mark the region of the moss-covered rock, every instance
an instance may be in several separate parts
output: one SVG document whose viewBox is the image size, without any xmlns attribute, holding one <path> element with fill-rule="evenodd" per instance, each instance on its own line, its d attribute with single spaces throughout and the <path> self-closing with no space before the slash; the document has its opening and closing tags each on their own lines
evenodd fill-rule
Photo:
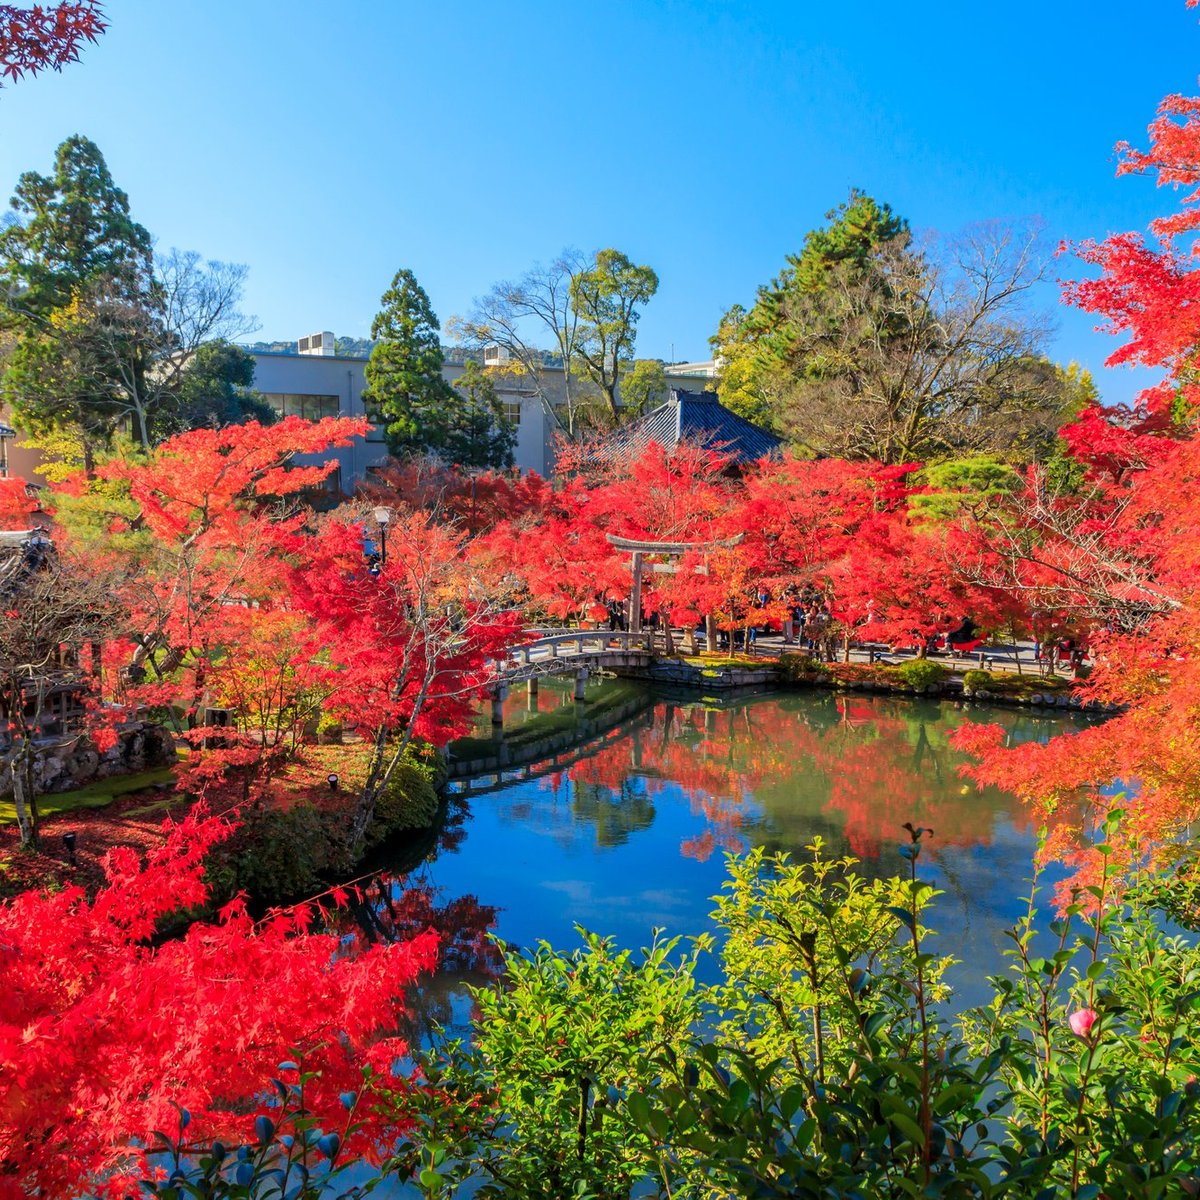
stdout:
<svg viewBox="0 0 1200 1200">
<path fill-rule="evenodd" d="M 985 670 L 967 670 L 963 676 L 963 685 L 965 693 L 972 694 L 990 689 L 994 682 L 992 674 Z"/>
</svg>

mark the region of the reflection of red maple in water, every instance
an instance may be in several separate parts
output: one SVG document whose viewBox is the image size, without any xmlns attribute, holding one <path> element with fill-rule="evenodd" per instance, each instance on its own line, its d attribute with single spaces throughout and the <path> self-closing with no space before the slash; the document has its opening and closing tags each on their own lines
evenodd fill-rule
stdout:
<svg viewBox="0 0 1200 1200">
<path fill-rule="evenodd" d="M 701 834 L 684 840 L 680 849 L 685 856 L 705 862 L 717 849 L 736 851 L 745 849 L 745 840 L 737 833 L 749 811 L 755 788 L 761 784 L 769 767 L 732 735 L 742 714 L 735 710 L 723 713 L 700 706 L 677 707 L 669 704 L 657 708 L 651 727 L 639 729 L 570 768 L 568 774 L 573 783 L 606 788 L 618 795 L 631 774 L 643 781 L 646 794 L 653 800 L 669 789 L 680 788 L 688 800 L 693 814 L 703 818 L 707 826 Z"/>
<path fill-rule="evenodd" d="M 681 842 L 682 855 L 704 862 L 718 850 L 744 850 L 748 823 L 758 828 L 787 810 L 789 781 L 803 779 L 802 789 L 819 797 L 819 810 L 842 824 L 850 853 L 872 859 L 890 850 L 905 820 L 935 829 L 938 846 L 989 846 L 997 821 L 1006 821 L 1021 833 L 1032 830 L 1028 811 L 1003 791 L 966 785 L 956 770 L 963 757 L 948 747 L 948 732 L 971 716 L 948 709 L 928 710 L 905 702 L 828 696 L 826 703 L 801 707 L 771 699 L 720 712 L 702 705 L 660 705 L 648 727 L 637 729 L 567 769 L 572 783 L 608 790 L 616 801 L 631 777 L 638 779 L 650 799 L 681 791 L 705 828 Z M 1011 732 L 1018 741 L 1038 733 L 1014 714 Z"/>
</svg>

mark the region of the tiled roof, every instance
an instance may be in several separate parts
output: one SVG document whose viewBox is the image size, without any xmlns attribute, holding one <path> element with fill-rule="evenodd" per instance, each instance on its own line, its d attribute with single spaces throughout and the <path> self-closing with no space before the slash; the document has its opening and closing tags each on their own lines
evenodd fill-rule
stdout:
<svg viewBox="0 0 1200 1200">
<path fill-rule="evenodd" d="M 673 389 L 667 402 L 618 430 L 609 443 L 640 450 L 652 441 L 670 450 L 685 443 L 728 454 L 738 463 L 747 463 L 781 452 L 781 440 L 721 405 L 716 394 L 711 392 L 696 393 Z"/>
</svg>

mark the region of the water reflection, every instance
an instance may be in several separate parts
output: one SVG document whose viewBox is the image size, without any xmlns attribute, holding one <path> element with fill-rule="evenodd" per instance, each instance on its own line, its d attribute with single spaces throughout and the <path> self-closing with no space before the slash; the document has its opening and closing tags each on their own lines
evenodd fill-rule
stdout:
<svg viewBox="0 0 1200 1200">
<path fill-rule="evenodd" d="M 895 847 L 905 820 L 934 828 L 925 869 L 947 893 L 937 920 L 949 948 L 979 969 L 998 970 L 1004 929 L 1018 915 L 1037 837 L 1024 806 L 997 789 L 978 789 L 956 773 L 961 759 L 948 743 L 951 730 L 964 721 L 996 722 L 1012 744 L 1042 740 L 1083 718 L 859 695 L 791 694 L 748 698 L 725 705 L 665 699 L 602 745 L 557 773 L 511 784 L 472 800 L 459 852 L 439 855 L 429 867 L 429 881 L 450 894 L 475 893 L 499 907 L 498 930 L 512 943 L 572 945 L 576 922 L 632 945 L 644 945 L 654 925 L 685 935 L 710 929 L 711 899 L 725 878 L 721 852 L 755 845 L 798 853 L 819 834 L 831 855 L 853 854 L 866 874 L 893 875 L 900 869 Z"/>
<path fill-rule="evenodd" d="M 618 846 L 654 823 L 656 800 L 667 794 L 686 801 L 700 828 L 681 842 L 680 853 L 704 862 L 717 850 L 740 851 L 759 843 L 772 850 L 796 851 L 819 833 L 834 853 L 874 860 L 893 845 L 904 820 L 934 827 L 940 846 L 987 846 L 994 840 L 998 822 L 1031 833 L 1027 812 L 1003 791 L 969 785 L 957 772 L 962 759 L 949 745 L 949 735 L 961 722 L 985 720 L 1002 724 L 1011 744 L 1044 740 L 1071 718 L 1034 717 L 1024 712 L 870 697 L 824 695 L 751 698 L 720 709 L 712 704 L 664 702 L 609 743 L 545 780 L 501 790 L 496 801 L 502 820 L 533 824 L 561 844 L 571 844 L 584 833 L 600 848 Z"/>
</svg>

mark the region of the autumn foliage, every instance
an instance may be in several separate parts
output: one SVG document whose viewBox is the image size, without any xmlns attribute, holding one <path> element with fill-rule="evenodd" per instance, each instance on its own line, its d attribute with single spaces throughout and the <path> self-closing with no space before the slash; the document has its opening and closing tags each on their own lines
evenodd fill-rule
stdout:
<svg viewBox="0 0 1200 1200">
<path fill-rule="evenodd" d="M 107 27 L 99 0 L 61 0 L 55 4 L 14 5 L 0 3 L 0 76 L 14 81 L 47 69 L 58 70 L 77 59 L 84 44 L 96 41 Z"/>
<path fill-rule="evenodd" d="M 1157 368 L 1162 378 L 1126 407 L 1088 406 L 1062 432 L 1058 462 L 1003 465 L 1004 487 L 936 486 L 925 464 L 778 457 L 747 464 L 702 447 L 566 455 L 554 482 L 409 461 L 382 472 L 358 499 L 329 510 L 330 452 L 367 432 L 365 421 L 297 419 L 181 434 L 142 459 L 117 459 L 59 485 L 42 506 L 19 481 L 0 481 L 0 526 L 13 531 L 51 514 L 62 568 L 111 583 L 103 632 L 38 648 L 87 677 L 86 719 L 98 744 L 110 746 L 121 723 L 148 714 L 193 751 L 179 778 L 189 794 L 220 804 L 220 818 L 201 806 L 171 820 L 145 862 L 127 848 L 107 857 L 102 887 L 20 895 L 0 907 L 0 1195 L 76 1195 L 106 1174 L 116 1195 L 144 1165 L 138 1148 L 188 1107 L 199 1137 L 245 1138 L 265 1106 L 264 1085 L 285 1058 L 316 1074 L 306 1100 L 316 1120 L 336 1122 L 341 1097 L 400 1055 L 406 992 L 454 933 L 423 893 L 385 900 L 391 933 L 367 944 L 327 931 L 320 906 L 305 902 L 253 920 L 241 896 L 204 921 L 206 854 L 227 837 L 239 805 L 270 801 L 285 764 L 301 762 L 319 721 L 336 723 L 361 739 L 364 782 L 344 809 L 346 843 L 356 851 L 411 742 L 440 747 L 466 732 L 504 654 L 542 623 L 620 620 L 633 585 L 629 556 L 612 538 L 681 546 L 649 557 L 642 599 L 646 617 L 674 630 L 783 628 L 803 596 L 829 633 L 819 650 L 847 654 L 854 642 L 922 652 L 967 615 L 982 632 L 1077 640 L 1091 651 L 1082 695 L 1124 710 L 1105 724 L 1016 747 L 998 727 L 962 724 L 952 742 L 975 757 L 970 775 L 1021 797 L 1031 824 L 1049 829 L 1045 853 L 1073 863 L 1080 883 L 1099 867 L 1077 816 L 1125 808 L 1113 864 L 1161 854 L 1200 813 L 1200 262 L 1200 98 L 1165 99 L 1143 151 L 1121 146 L 1122 168 L 1186 190 L 1180 205 L 1142 234 L 1126 233 L 1074 248 L 1089 277 L 1066 285 L 1066 302 L 1095 315 L 1123 340 L 1109 362 Z M 923 794 L 891 766 L 903 750 L 916 762 L 941 761 L 943 741 L 891 711 L 872 721 L 852 701 L 836 700 L 828 725 L 781 732 L 764 715 L 740 758 L 723 716 L 676 708 L 633 743 L 653 774 L 680 781 L 706 828 L 682 849 L 697 859 L 741 846 L 749 793 L 783 772 L 782 746 L 831 779 L 825 804 L 857 853 L 877 854 L 879 822 L 927 819 L 970 830 L 978 794 L 948 775 Z M 0 72 L 10 78 L 69 61 L 104 29 L 96 3 L 0 8 Z M 609 746 L 570 769 L 573 784 L 598 812 L 620 793 L 627 749 Z M 481 953 L 490 912 L 471 904 L 454 954 Z M 364 1130 L 353 1150 L 368 1157 L 398 1131 L 381 1118 Z M 15 589 L 3 619 L 14 628 L 31 616 Z"/>
<path fill-rule="evenodd" d="M 203 863 L 206 852 L 229 833 L 228 825 L 195 812 L 168 830 L 161 846 L 142 864 L 132 851 L 112 853 L 106 865 L 107 884 L 92 898 L 73 887 L 52 896 L 26 894 L 0 908 L 0 969 L 5 983 L 0 1008 L 0 1153 L 5 1178 L 38 1195 L 72 1195 L 101 1173 L 115 1170 L 108 1187 L 119 1196 L 145 1167 L 133 1144 L 153 1144 L 152 1130 L 177 1128 L 176 1103 L 191 1110 L 199 1137 L 252 1140 L 253 1117 L 270 1111 L 265 1085 L 285 1057 L 318 1074 L 306 1099 L 314 1114 L 334 1128 L 343 1112 L 338 1096 L 361 1086 L 364 1065 L 386 1068 L 405 1048 L 392 1034 L 403 1012 L 404 991 L 436 958 L 436 936 L 420 931 L 406 941 L 347 955 L 341 936 L 316 931 L 321 909 L 306 904 L 253 921 L 240 900 L 224 908 L 217 923 L 197 922 L 180 935 L 156 942 L 162 924 L 206 900 Z M 356 1150 L 369 1156 L 375 1145 L 368 1137 Z"/>
<path fill-rule="evenodd" d="M 322 712 L 342 718 L 373 750 L 359 795 L 346 795 L 346 843 L 355 846 L 403 748 L 414 736 L 439 746 L 465 727 L 493 656 L 518 637 L 516 615 L 492 600 L 465 561 L 463 533 L 417 509 L 396 509 L 389 560 L 371 564 L 361 509 L 319 517 L 303 501 L 329 474 L 328 451 L 364 429 L 360 421 L 291 421 L 196 432 L 171 440 L 147 462 L 113 460 L 94 479 L 70 479 L 57 493 L 55 536 L 61 563 L 111 579 L 120 619 L 103 632 L 105 705 L 95 704 L 93 727 L 136 710 L 155 714 L 192 747 L 180 783 L 232 815 L 239 803 L 263 801 L 281 764 L 303 754 L 307 729 Z M 195 1138 L 248 1139 L 282 1060 L 317 1073 L 305 1096 L 313 1117 L 335 1129 L 346 1112 L 338 1097 L 360 1087 L 365 1068 L 386 1069 L 403 1050 L 406 989 L 437 960 L 441 926 L 428 905 L 396 904 L 407 916 L 393 937 L 366 948 L 341 933 L 323 932 L 321 907 L 303 902 L 253 920 L 242 896 L 206 920 L 205 855 L 229 835 L 230 825 L 197 809 L 165 824 L 161 842 L 143 863 L 132 849 L 117 849 L 104 862 L 105 884 L 92 896 L 76 885 L 51 896 L 26 893 L 0 909 L 0 1163 L 0 1177 L 39 1194 L 73 1195 L 110 1170 L 116 1195 L 156 1129 L 175 1128 L 175 1103 L 191 1111 Z M 390 1128 L 374 1120 L 351 1151 L 368 1157 L 386 1143 Z M 216 737 L 206 720 L 214 707 L 233 717 Z M 333 899 L 355 904 L 354 892 L 335 888 Z M 8 619 L 22 620 L 20 592 Z"/>
<path fill-rule="evenodd" d="M 1200 99 L 1166 97 L 1150 129 L 1150 146 L 1144 152 L 1122 144 L 1121 173 L 1138 172 L 1186 192 L 1178 209 L 1151 224 L 1152 242 L 1132 233 L 1079 247 L 1080 257 L 1099 274 L 1066 286 L 1066 301 L 1099 316 L 1124 340 L 1108 361 L 1158 368 L 1162 381 L 1145 389 L 1132 406 L 1088 409 L 1063 434 L 1084 472 L 1077 486 L 1058 492 L 1037 478 L 1002 521 L 985 524 L 979 533 L 1007 546 L 1023 541 L 1034 548 L 1026 556 L 1010 556 L 997 581 L 1023 589 L 1033 602 L 1077 613 L 1094 645 L 1096 664 L 1085 691 L 1099 700 L 1128 706 L 1123 715 L 1099 728 L 1060 738 L 1018 755 L 1003 748 L 996 732 L 975 731 L 962 743 L 982 756 L 977 776 L 1002 785 L 1046 812 L 1083 790 L 1098 809 L 1120 802 L 1127 812 L 1121 827 L 1128 855 L 1156 853 L 1200 814 L 1200 673 L 1200 449 L 1195 371 L 1200 328 L 1194 301 L 1200 282 L 1194 235 L 1200 224 Z M 1096 869 L 1095 858 L 1060 830 L 1047 851 L 1072 858 L 1084 869 Z"/>
</svg>

